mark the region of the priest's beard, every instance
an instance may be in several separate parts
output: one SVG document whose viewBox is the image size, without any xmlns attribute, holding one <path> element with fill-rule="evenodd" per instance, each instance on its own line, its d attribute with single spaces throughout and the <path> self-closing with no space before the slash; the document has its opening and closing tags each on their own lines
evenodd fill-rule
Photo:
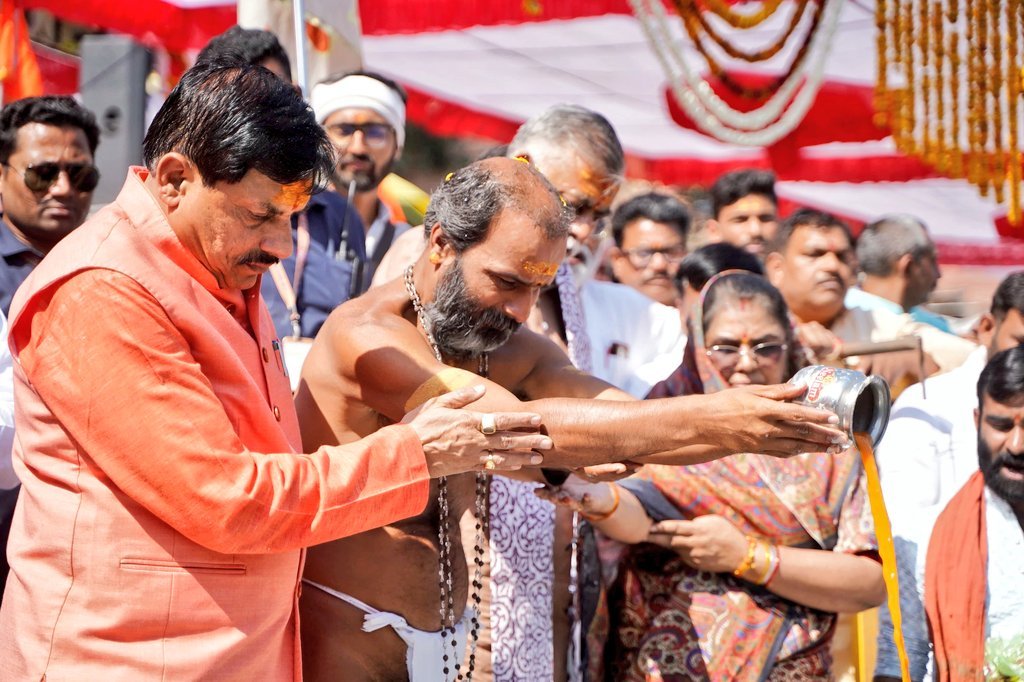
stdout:
<svg viewBox="0 0 1024 682">
<path fill-rule="evenodd" d="M 431 332 L 442 354 L 456 360 L 464 360 L 490 352 L 504 345 L 520 326 L 519 322 L 498 310 L 481 306 L 467 291 L 461 260 L 457 260 L 442 274 L 437 285 L 433 302 L 425 306 L 424 313 Z"/>
</svg>

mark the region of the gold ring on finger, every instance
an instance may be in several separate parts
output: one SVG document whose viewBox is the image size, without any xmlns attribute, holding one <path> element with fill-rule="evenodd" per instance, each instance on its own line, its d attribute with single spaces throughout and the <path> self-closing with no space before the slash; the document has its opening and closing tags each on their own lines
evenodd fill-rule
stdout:
<svg viewBox="0 0 1024 682">
<path fill-rule="evenodd" d="M 481 421 L 479 429 L 484 435 L 493 435 L 496 431 L 496 421 L 494 415 L 490 413 L 483 413 L 481 416 Z"/>
<path fill-rule="evenodd" d="M 497 456 L 490 452 L 483 459 L 483 465 L 486 470 L 492 471 L 496 469 L 498 461 Z"/>
</svg>

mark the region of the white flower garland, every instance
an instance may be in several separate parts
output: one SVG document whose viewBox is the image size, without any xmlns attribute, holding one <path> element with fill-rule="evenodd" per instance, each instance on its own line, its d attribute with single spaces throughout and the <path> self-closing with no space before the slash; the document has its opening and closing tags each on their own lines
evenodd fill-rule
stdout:
<svg viewBox="0 0 1024 682">
<path fill-rule="evenodd" d="M 725 142 L 748 146 L 764 146 L 772 144 L 791 132 L 802 120 L 813 103 L 823 81 L 825 64 L 837 28 L 843 0 L 820 0 L 826 3 L 822 25 L 815 31 L 808 53 L 802 62 L 765 104 L 750 112 L 742 112 L 733 108 L 716 94 L 706 80 L 691 69 L 670 35 L 667 12 L 660 0 L 630 0 L 631 5 L 651 46 L 667 77 L 674 97 L 701 130 Z M 802 83 L 803 87 L 793 98 L 793 93 Z"/>
<path fill-rule="evenodd" d="M 705 106 L 731 127 L 749 130 L 760 130 L 767 124 L 777 119 L 801 82 L 806 71 L 815 64 L 814 57 L 819 50 L 823 33 L 820 29 L 816 33 L 808 55 L 773 96 L 762 106 L 750 112 L 739 112 L 722 100 L 702 77 L 690 69 L 681 52 L 673 49 L 673 42 L 668 27 L 669 20 L 662 3 L 646 1 L 654 10 L 654 18 L 646 17 L 652 27 L 658 30 L 660 41 L 664 48 L 663 52 L 669 56 L 686 78 L 687 84 Z M 826 31 L 832 18 L 831 31 L 835 30 L 838 11 L 831 15 L 825 13 Z M 831 0 L 827 10 L 838 10 L 842 0 Z M 816 64 L 819 75 L 823 73 L 824 59 Z M 831 39 L 831 33 L 827 37 Z"/>
</svg>

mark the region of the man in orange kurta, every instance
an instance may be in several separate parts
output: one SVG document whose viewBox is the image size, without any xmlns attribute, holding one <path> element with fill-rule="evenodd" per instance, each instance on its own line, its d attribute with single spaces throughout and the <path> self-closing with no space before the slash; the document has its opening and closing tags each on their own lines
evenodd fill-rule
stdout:
<svg viewBox="0 0 1024 682">
<path fill-rule="evenodd" d="M 145 142 L 147 168 L 132 168 L 118 198 L 52 251 L 18 292 L 11 311 L 11 347 L 16 359 L 17 440 L 14 467 L 24 486 L 10 539 L 11 576 L 0 616 L 0 680 L 291 680 L 300 678 L 296 608 L 304 547 L 369 529 L 422 511 L 430 476 L 481 468 L 480 454 L 509 433 L 481 434 L 479 414 L 436 407 L 356 442 L 303 453 L 280 346 L 259 295 L 261 272 L 291 250 L 290 217 L 333 167 L 329 144 L 300 97 L 263 69 L 213 66 L 188 72 L 156 117 Z M 496 415 L 503 429 L 525 426 L 531 416 Z M 548 445 L 538 434 L 522 434 L 516 444 L 530 449 Z M 509 453 L 506 465 L 531 459 Z M 468 448 L 449 447 L 463 438 Z"/>
</svg>

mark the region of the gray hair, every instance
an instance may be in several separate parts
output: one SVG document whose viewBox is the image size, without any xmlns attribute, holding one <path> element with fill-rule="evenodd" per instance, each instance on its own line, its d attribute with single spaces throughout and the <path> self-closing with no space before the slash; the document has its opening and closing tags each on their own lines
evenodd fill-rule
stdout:
<svg viewBox="0 0 1024 682">
<path fill-rule="evenodd" d="M 860 270 L 865 274 L 877 276 L 886 276 L 891 274 L 896 263 L 903 256 L 909 254 L 915 261 L 935 253 L 935 247 L 923 222 L 916 217 L 906 214 L 897 214 L 883 217 L 866 226 L 858 237 L 856 249 Z"/>
<path fill-rule="evenodd" d="M 525 210 L 525 200 L 532 192 L 527 182 L 517 181 L 518 174 L 495 173 L 490 167 L 494 159 L 488 159 L 471 164 L 450 175 L 432 194 L 424 218 L 424 230 L 428 237 L 433 227 L 439 224 L 455 251 L 460 253 L 484 240 L 492 222 L 504 209 Z M 527 172 L 551 196 L 550 209 L 532 217 L 550 240 L 568 236 L 571 213 L 549 181 L 531 165 L 516 161 L 511 163 Z"/>
<path fill-rule="evenodd" d="M 530 147 L 539 142 L 562 148 L 571 148 L 607 175 L 621 181 L 625 167 L 624 151 L 611 123 L 599 113 L 577 105 L 561 104 L 552 107 L 523 123 L 509 145 L 508 155 L 513 156 L 530 153 Z"/>
</svg>

